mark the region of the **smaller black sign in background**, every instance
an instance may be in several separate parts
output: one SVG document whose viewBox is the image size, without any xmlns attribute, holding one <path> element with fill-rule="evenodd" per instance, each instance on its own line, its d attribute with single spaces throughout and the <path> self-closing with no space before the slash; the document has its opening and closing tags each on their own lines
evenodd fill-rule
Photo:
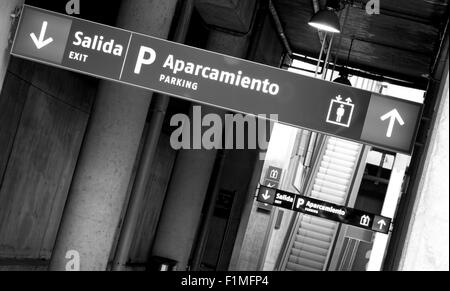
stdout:
<svg viewBox="0 0 450 291">
<path fill-rule="evenodd" d="M 338 222 L 355 226 L 373 231 L 388 234 L 392 220 L 392 219 L 381 216 L 356 209 L 346 207 L 304 196 L 284 191 L 271 189 L 261 185 L 259 191 L 260 195 L 264 193 L 271 193 L 271 199 L 267 199 L 266 203 L 270 204 L 273 201 L 272 205 L 283 208 L 296 211 L 302 213 L 311 215 Z M 261 201 L 259 196 L 257 201 Z"/>
</svg>

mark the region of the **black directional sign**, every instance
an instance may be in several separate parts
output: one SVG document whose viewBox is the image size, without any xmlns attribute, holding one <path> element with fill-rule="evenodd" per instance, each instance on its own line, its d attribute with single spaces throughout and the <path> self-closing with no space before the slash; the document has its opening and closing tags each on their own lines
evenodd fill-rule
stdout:
<svg viewBox="0 0 450 291">
<path fill-rule="evenodd" d="M 416 135 L 422 107 L 420 104 L 385 96 L 343 85 L 303 76 L 283 70 L 203 50 L 132 32 L 83 20 L 25 5 L 22 14 L 11 53 L 13 55 L 78 72 L 155 91 L 196 102 L 250 115 L 264 114 L 268 116 L 278 113 L 278 122 L 319 132 L 404 153 L 411 153 Z"/>
<path fill-rule="evenodd" d="M 315 216 L 334 221 L 378 232 L 388 234 L 392 220 L 389 218 L 356 209 L 346 207 L 304 196 L 275 189 L 271 189 L 264 186 L 260 186 L 259 192 L 257 200 L 261 202 L 265 200 L 265 203 L 306 214 Z"/>
<path fill-rule="evenodd" d="M 266 177 L 263 182 L 263 185 L 267 187 L 268 188 L 278 189 L 280 184 L 281 177 L 283 172 L 283 169 L 277 167 L 269 166 L 268 170 L 266 172 Z M 263 209 L 268 211 L 272 210 L 273 206 L 271 205 L 275 203 L 275 195 L 271 196 L 271 193 L 261 193 L 262 196 L 260 196 L 258 208 Z M 265 201 L 269 198 L 269 202 Z M 271 199 L 273 196 L 273 200 Z"/>
<path fill-rule="evenodd" d="M 277 190 L 272 188 L 265 187 L 261 187 L 260 191 L 259 189 L 257 200 L 262 203 L 267 204 L 273 205 L 274 203 Z"/>
</svg>

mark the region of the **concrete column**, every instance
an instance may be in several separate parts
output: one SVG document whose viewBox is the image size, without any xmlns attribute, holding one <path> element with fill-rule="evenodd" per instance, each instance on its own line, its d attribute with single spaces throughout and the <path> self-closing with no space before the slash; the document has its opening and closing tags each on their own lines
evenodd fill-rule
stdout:
<svg viewBox="0 0 450 291">
<path fill-rule="evenodd" d="M 19 7 L 23 4 L 24 0 L 9 0 L 7 1 L 1 1 L 0 4 L 0 91 L 1 91 L 4 79 L 8 65 L 10 56 L 9 52 L 10 46 L 9 40 L 12 40 L 13 34 L 11 25 L 13 21 L 11 15 L 15 10 L 15 8 Z"/>
<path fill-rule="evenodd" d="M 151 118 L 147 137 L 144 143 L 144 148 L 141 156 L 128 206 L 121 230 L 116 249 L 116 253 L 114 258 L 112 270 L 116 271 L 120 271 L 125 269 L 127 261 L 129 258 L 129 253 L 134 237 L 138 220 L 141 213 L 141 206 L 145 196 L 148 183 L 150 179 L 150 174 L 157 149 L 160 136 L 169 102 L 170 97 L 166 95 L 160 95 L 156 94 L 153 99 L 153 111 L 151 114 Z M 180 13 L 177 20 L 177 26 L 173 40 L 177 42 L 184 43 L 188 30 L 194 6 L 194 0 L 183 0 Z"/>
<path fill-rule="evenodd" d="M 52 257 L 50 270 L 65 270 L 68 263 L 73 267 L 73 254 L 79 254 L 80 270 L 106 270 L 117 227 L 124 204 L 133 166 L 145 123 L 151 98 L 151 92 L 106 81 L 102 81 L 78 163 L 74 177 Z M 177 0 L 137 0 L 135 1 L 122 1 L 117 26 L 134 31 L 163 38 L 167 37 L 175 10 Z M 70 256 L 66 257 L 68 251 L 73 251 Z"/>
<path fill-rule="evenodd" d="M 449 158 L 449 89 L 448 60 L 446 66 L 446 72 L 442 81 L 443 85 L 441 89 L 442 98 L 438 108 L 435 125 L 430 141 L 430 144 L 420 185 L 418 195 L 409 227 L 399 269 L 407 271 L 449 271 Z"/>
<path fill-rule="evenodd" d="M 209 184 L 217 154 L 217 150 L 181 150 L 178 155 L 171 181 L 167 194 L 166 201 L 162 213 L 152 252 L 153 256 L 159 256 L 179 261 L 178 270 L 186 270 L 197 230 L 200 220 L 201 212 Z M 245 57 L 248 46 L 248 42 L 246 38 L 238 37 L 216 31 L 212 31 L 208 41 L 207 49 L 213 51 L 241 58 Z M 217 114 L 224 114 L 223 111 L 204 108 L 202 113 L 205 114 L 213 111 Z"/>
<path fill-rule="evenodd" d="M 247 33 L 251 28 L 255 10 L 256 2 L 255 0 L 247 0 L 243 1 L 235 0 L 196 0 L 196 7 L 205 22 L 209 25 L 240 33 Z"/>
</svg>

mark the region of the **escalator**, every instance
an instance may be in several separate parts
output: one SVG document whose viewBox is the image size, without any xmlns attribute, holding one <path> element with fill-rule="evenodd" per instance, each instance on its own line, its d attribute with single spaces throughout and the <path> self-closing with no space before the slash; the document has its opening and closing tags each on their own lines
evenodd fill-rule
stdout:
<svg viewBox="0 0 450 291">
<path fill-rule="evenodd" d="M 345 205 L 351 191 L 353 181 L 358 169 L 363 146 L 359 144 L 332 137 L 327 137 L 324 140 L 318 156 L 315 163 L 305 191 L 305 195 L 317 199 L 340 205 Z M 339 223 L 320 218 L 302 214 L 297 214 L 293 222 L 291 231 L 286 243 L 286 247 L 281 258 L 279 269 L 284 271 L 321 271 L 327 268 L 328 261 L 332 251 L 335 238 L 338 232 Z"/>
</svg>

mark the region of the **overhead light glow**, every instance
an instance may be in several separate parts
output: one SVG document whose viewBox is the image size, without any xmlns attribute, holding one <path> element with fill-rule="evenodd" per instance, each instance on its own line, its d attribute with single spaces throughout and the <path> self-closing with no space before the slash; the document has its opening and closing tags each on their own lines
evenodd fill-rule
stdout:
<svg viewBox="0 0 450 291">
<path fill-rule="evenodd" d="M 311 19 L 308 24 L 320 30 L 329 32 L 334 33 L 339 33 L 341 32 L 339 19 L 335 12 L 334 11 L 330 9 L 331 10 L 322 10 L 316 13 Z"/>
</svg>

